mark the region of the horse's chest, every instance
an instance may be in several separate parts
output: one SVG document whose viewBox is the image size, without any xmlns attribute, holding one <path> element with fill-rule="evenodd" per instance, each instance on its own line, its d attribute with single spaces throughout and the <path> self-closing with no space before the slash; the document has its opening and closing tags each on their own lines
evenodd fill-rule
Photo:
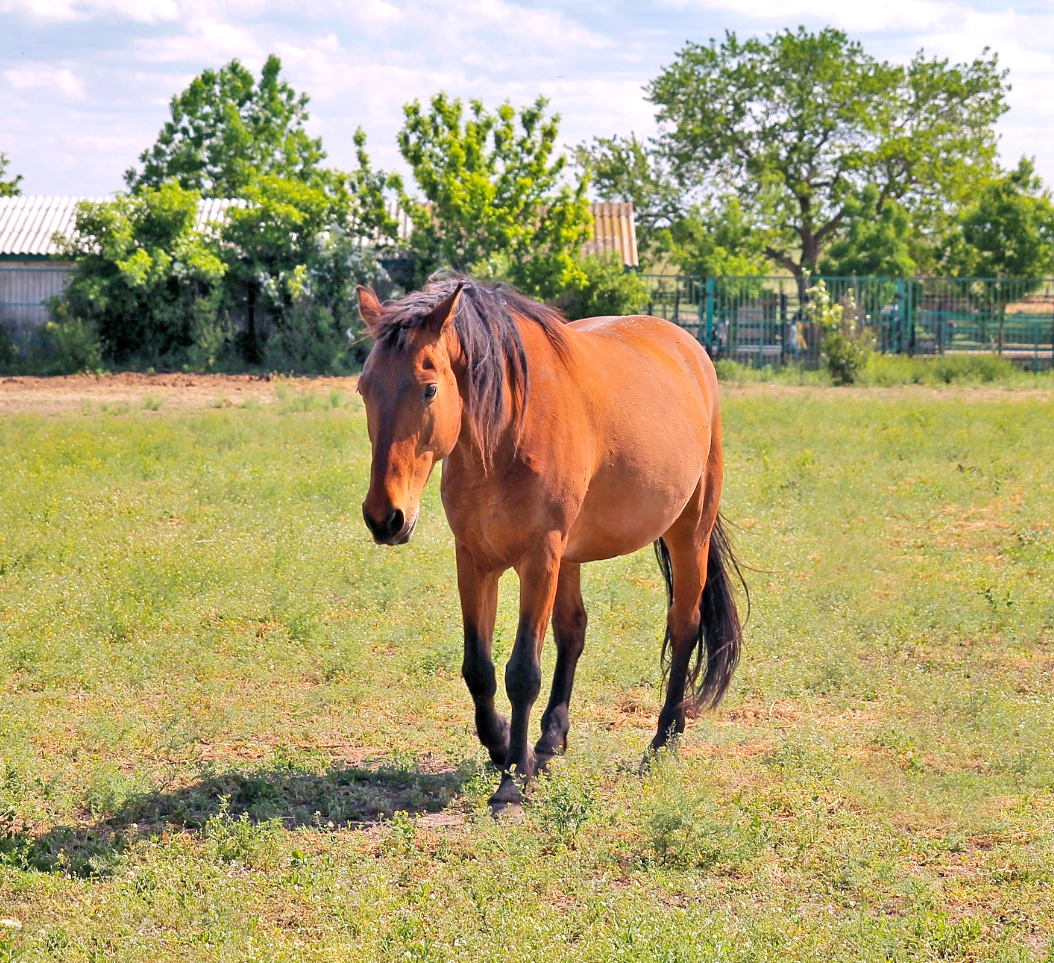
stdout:
<svg viewBox="0 0 1054 963">
<path fill-rule="evenodd" d="M 510 564 L 533 544 L 555 530 L 566 530 L 582 501 L 578 493 L 565 491 L 567 486 L 525 471 L 520 477 L 481 482 L 473 479 L 462 479 L 452 473 L 443 475 L 442 498 L 449 525 L 456 539 L 472 548 L 476 553 Z"/>
</svg>

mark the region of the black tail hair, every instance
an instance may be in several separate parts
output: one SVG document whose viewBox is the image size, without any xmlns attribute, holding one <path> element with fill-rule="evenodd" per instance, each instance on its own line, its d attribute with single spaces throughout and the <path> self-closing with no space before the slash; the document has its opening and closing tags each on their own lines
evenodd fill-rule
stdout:
<svg viewBox="0 0 1054 963">
<path fill-rule="evenodd" d="M 739 566 L 732 552 L 722 521 L 719 515 L 711 532 L 707 564 L 707 577 L 700 601 L 700 630 L 694 648 L 694 659 L 689 669 L 687 689 L 691 694 L 684 700 L 692 710 L 716 707 L 728 688 L 740 656 L 742 641 L 742 626 L 729 582 L 729 568 L 734 572 L 745 593 L 749 618 L 749 590 Z M 669 552 L 662 538 L 654 542 L 656 557 L 665 581 L 668 606 L 673 603 L 673 575 Z M 664 675 L 669 671 L 672 641 L 667 627 L 662 653 Z"/>
</svg>

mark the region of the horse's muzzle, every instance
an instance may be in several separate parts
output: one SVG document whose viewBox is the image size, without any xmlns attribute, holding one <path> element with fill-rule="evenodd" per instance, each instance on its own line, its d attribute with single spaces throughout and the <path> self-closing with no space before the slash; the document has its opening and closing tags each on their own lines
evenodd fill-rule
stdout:
<svg viewBox="0 0 1054 963">
<path fill-rule="evenodd" d="M 415 527 L 417 519 L 417 514 L 407 523 L 404 513 L 398 509 L 391 509 L 380 522 L 372 518 L 363 507 L 363 517 L 366 525 L 377 544 L 392 545 L 402 545 L 409 541 Z"/>
</svg>

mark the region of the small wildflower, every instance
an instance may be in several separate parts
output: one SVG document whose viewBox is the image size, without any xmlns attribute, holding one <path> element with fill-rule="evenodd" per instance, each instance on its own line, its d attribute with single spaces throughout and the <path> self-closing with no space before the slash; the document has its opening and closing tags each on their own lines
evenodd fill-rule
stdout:
<svg viewBox="0 0 1054 963">
<path fill-rule="evenodd" d="M 0 919 L 0 927 L 16 930 L 23 928 L 21 922 L 11 919 Z"/>
</svg>

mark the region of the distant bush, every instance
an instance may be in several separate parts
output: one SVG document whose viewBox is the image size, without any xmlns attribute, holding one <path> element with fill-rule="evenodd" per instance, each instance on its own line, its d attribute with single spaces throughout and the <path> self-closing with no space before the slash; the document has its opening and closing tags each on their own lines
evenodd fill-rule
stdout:
<svg viewBox="0 0 1054 963">
<path fill-rule="evenodd" d="M 56 348 L 77 353 L 87 349 L 88 329 L 79 330 L 72 319 L 84 319 L 96 331 L 105 356 L 117 364 L 144 367 L 211 366 L 223 337 L 217 330 L 217 316 L 225 270 L 217 240 L 194 230 L 199 195 L 168 181 L 156 189 L 148 188 L 135 195 L 119 195 L 114 201 L 78 204 L 74 235 L 65 242 L 63 253 L 77 264 L 63 298 L 64 318 L 55 320 L 61 329 L 52 332 Z"/>
<path fill-rule="evenodd" d="M 38 330 L 34 338 L 26 343 L 18 344 L 0 327 L 0 372 L 17 375 L 44 376 L 72 374 L 88 371 L 96 372 L 104 368 L 101 343 L 94 325 L 79 318 L 70 317 L 66 303 L 56 299 L 50 306 L 51 320 Z"/>
<path fill-rule="evenodd" d="M 585 282 L 556 301 L 570 320 L 590 317 L 631 315 L 642 311 L 648 302 L 649 288 L 644 278 L 635 272 L 625 270 L 619 255 L 612 253 L 604 255 L 593 255 L 583 258 L 580 263 L 585 276 Z"/>
<path fill-rule="evenodd" d="M 823 280 L 819 279 L 814 286 L 808 289 L 810 299 L 806 309 L 807 316 L 819 327 L 821 334 L 821 359 L 835 385 L 849 385 L 855 382 L 858 373 L 866 362 L 873 346 L 873 335 L 866 323 L 858 318 L 857 307 L 851 289 L 843 303 L 834 304 Z"/>
<path fill-rule="evenodd" d="M 730 359 L 719 359 L 714 364 L 719 381 L 734 383 L 770 383 L 807 385 L 830 385 L 830 378 L 826 371 L 817 369 L 809 369 L 796 362 L 790 362 L 780 367 L 766 365 L 760 368 L 745 365 Z"/>
<path fill-rule="evenodd" d="M 103 368 L 102 346 L 96 326 L 77 317 L 70 317 L 66 305 L 60 302 L 52 308 L 53 319 L 46 324 L 42 333 L 41 355 L 50 365 L 52 374 L 71 374 L 89 371 L 97 371 Z"/>
</svg>

